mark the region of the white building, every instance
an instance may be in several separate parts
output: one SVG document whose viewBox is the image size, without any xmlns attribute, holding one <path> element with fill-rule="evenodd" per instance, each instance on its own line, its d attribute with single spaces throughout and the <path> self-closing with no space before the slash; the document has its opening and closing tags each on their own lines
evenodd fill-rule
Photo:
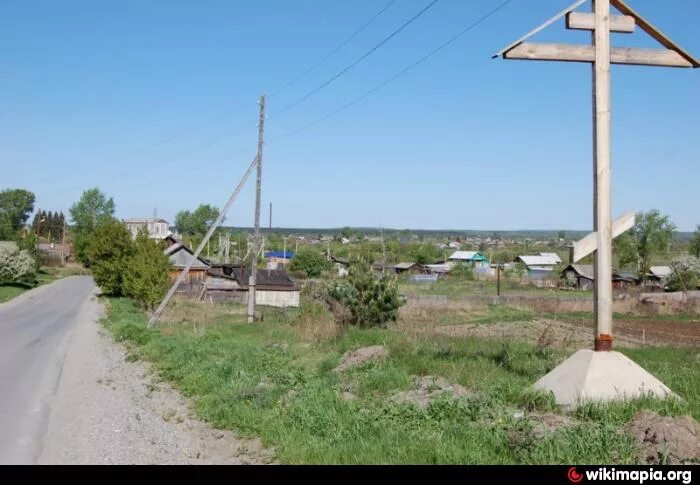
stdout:
<svg viewBox="0 0 700 485">
<path fill-rule="evenodd" d="M 157 218 L 133 218 L 124 220 L 124 223 L 134 239 L 143 228 L 148 232 L 149 238 L 161 240 L 172 234 L 169 228 L 169 224 L 166 220 Z"/>
</svg>

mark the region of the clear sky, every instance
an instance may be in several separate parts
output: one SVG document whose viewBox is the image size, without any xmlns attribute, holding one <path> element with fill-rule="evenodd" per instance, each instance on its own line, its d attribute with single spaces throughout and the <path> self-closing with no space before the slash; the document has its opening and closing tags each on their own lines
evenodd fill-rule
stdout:
<svg viewBox="0 0 700 485">
<path fill-rule="evenodd" d="M 430 0 L 397 0 L 372 24 L 318 68 L 268 100 L 263 182 L 263 222 L 267 226 L 269 202 L 273 204 L 273 226 L 291 227 L 377 226 L 434 229 L 586 229 L 592 226 L 591 85 L 589 65 L 493 60 L 492 54 L 568 5 L 573 0 L 515 0 L 456 42 L 384 88 L 325 121 L 289 137 L 275 139 L 334 110 L 397 73 L 495 7 L 498 0 L 442 0 L 371 55 L 315 95 L 279 115 L 274 114 L 349 65 L 428 4 Z M 119 218 L 158 215 L 172 220 L 176 212 L 206 202 L 222 207 L 256 151 L 257 98 L 263 93 L 272 94 L 319 60 L 377 13 L 389 0 L 120 0 L 108 1 L 0 0 L 0 186 L 32 189 L 42 210 L 66 210 L 85 188 L 96 186 L 115 199 Z M 669 215 L 681 230 L 692 230 L 700 221 L 700 70 L 613 66 L 613 214 L 656 208 Z M 700 58 L 700 3 L 696 0 L 628 0 L 630 4 L 682 46 Z M 230 225 L 251 225 L 253 217 L 254 185 L 252 178 L 227 217 Z M 562 21 L 534 38 L 541 41 L 589 42 L 589 34 L 564 30 Z M 655 46 L 640 33 L 615 35 L 614 45 Z"/>
</svg>

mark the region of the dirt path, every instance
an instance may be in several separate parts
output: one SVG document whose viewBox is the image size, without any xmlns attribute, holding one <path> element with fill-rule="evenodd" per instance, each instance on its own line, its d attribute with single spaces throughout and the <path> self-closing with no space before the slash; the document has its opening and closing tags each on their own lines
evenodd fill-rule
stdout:
<svg viewBox="0 0 700 485">
<path fill-rule="evenodd" d="M 43 448 L 38 460 L 40 464 L 247 464 L 268 463 L 272 461 L 271 451 L 262 449 L 259 441 L 240 439 L 227 431 L 219 431 L 196 419 L 190 409 L 187 401 L 168 385 L 157 380 L 146 364 L 126 361 L 124 349 L 113 341 L 97 321 L 101 309 L 94 297 L 90 301 L 92 317 L 78 324 L 71 338 L 57 389 L 50 402 L 48 429 L 43 441 Z"/>
</svg>

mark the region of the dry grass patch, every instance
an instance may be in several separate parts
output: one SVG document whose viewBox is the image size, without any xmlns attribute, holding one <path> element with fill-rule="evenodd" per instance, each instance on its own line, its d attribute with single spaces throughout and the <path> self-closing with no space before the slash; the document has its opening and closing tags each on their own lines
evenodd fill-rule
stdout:
<svg viewBox="0 0 700 485">
<path fill-rule="evenodd" d="M 180 324 L 197 324 L 208 325 L 222 323 L 245 323 L 247 309 L 242 305 L 223 303 L 219 303 L 213 304 L 208 302 L 191 300 L 178 299 L 174 299 L 164 312 L 161 318 L 162 322 L 169 325 Z"/>
</svg>

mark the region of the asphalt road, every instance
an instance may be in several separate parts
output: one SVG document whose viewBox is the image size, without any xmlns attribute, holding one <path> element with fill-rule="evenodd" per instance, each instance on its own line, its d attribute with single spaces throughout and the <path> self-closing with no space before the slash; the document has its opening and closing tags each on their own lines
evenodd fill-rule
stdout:
<svg viewBox="0 0 700 485">
<path fill-rule="evenodd" d="M 87 275 L 66 278 L 26 293 L 0 306 L 0 464 L 30 464 L 36 462 L 42 448 L 42 438 L 47 429 L 49 410 L 49 400 L 57 387 L 71 334 L 78 323 L 86 319 L 94 319 L 93 305 L 87 306 L 95 288 L 92 278 Z"/>
</svg>

